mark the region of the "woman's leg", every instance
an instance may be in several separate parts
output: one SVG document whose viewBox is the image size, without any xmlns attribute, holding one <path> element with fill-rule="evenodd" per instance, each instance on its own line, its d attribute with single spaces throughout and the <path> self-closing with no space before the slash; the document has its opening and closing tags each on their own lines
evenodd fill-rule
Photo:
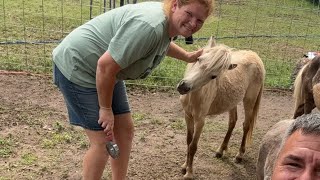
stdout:
<svg viewBox="0 0 320 180">
<path fill-rule="evenodd" d="M 97 92 L 95 88 L 87 88 L 79 86 L 67 80 L 56 66 L 54 68 L 54 81 L 61 91 L 63 95 L 67 105 L 70 122 L 71 124 L 81 126 L 85 128 L 86 135 L 88 136 L 90 142 L 90 146 L 83 159 L 83 176 L 84 180 L 100 180 L 102 176 L 108 157 L 106 147 L 106 134 L 102 131 L 102 127 L 97 122 L 99 118 L 99 109 Z M 112 172 L 112 176 L 114 180 L 120 180 L 125 179 L 128 167 L 128 162 L 132 144 L 134 128 L 129 106 L 125 85 L 123 81 L 118 81 L 114 88 L 112 108 L 114 113 L 114 138 L 120 149 L 120 156 L 115 160 L 111 160 Z"/>
<path fill-rule="evenodd" d="M 100 180 L 103 174 L 103 172 L 105 168 L 106 163 L 108 159 L 106 147 L 106 136 L 104 132 L 102 131 L 94 131 L 86 129 L 85 131 L 89 139 L 90 143 L 89 148 L 86 153 L 83 159 L 83 179 L 86 180 Z"/>
<path fill-rule="evenodd" d="M 116 159 L 109 158 L 111 159 L 112 179 L 115 180 L 125 180 L 127 172 L 129 159 L 131 150 L 134 133 L 134 127 L 132 118 L 131 113 L 127 113 L 123 114 L 115 115 L 114 134 L 114 138 L 119 148 L 120 152 L 120 156 Z"/>
<path fill-rule="evenodd" d="M 134 133 L 134 128 L 131 113 L 126 113 L 124 114 L 115 115 L 114 134 L 114 138 L 119 148 L 120 152 L 120 156 L 115 160 L 111 158 L 112 180 L 125 180 L 127 172 L 129 159 L 131 150 L 133 137 Z M 90 142 L 90 146 L 84 157 L 83 164 L 83 176 L 84 180 L 100 180 L 102 176 L 108 158 L 106 148 L 106 136 L 103 131 L 99 131 L 85 130 Z"/>
</svg>

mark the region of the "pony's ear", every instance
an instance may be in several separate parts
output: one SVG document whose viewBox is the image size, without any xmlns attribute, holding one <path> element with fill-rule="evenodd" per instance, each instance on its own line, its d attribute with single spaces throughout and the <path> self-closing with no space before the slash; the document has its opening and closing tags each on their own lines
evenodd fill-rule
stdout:
<svg viewBox="0 0 320 180">
<path fill-rule="evenodd" d="M 230 64 L 228 68 L 228 70 L 231 70 L 237 67 L 237 64 Z"/>
<path fill-rule="evenodd" d="M 216 41 L 214 37 L 215 36 L 211 36 L 209 40 L 208 45 L 210 47 L 214 47 L 216 45 Z"/>
</svg>

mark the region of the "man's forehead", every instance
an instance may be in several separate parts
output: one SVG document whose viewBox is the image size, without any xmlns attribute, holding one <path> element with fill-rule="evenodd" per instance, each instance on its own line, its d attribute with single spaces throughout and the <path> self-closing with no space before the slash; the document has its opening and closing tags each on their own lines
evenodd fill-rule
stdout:
<svg viewBox="0 0 320 180">
<path fill-rule="evenodd" d="M 299 150 L 299 149 L 303 151 L 304 150 L 308 150 L 313 151 L 314 154 L 315 152 L 315 155 L 319 156 L 319 160 L 320 158 L 320 137 L 319 135 L 309 134 L 305 134 L 300 131 L 302 130 L 298 130 L 291 135 L 289 137 L 284 145 L 283 149 L 284 151 L 295 150 L 293 149 Z"/>
</svg>

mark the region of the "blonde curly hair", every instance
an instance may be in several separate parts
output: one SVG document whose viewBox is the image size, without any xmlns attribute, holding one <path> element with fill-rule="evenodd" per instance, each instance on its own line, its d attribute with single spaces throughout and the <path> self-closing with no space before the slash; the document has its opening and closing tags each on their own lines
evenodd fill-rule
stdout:
<svg viewBox="0 0 320 180">
<path fill-rule="evenodd" d="M 176 0 L 178 4 L 179 7 L 190 4 L 196 2 L 201 4 L 205 6 L 207 11 L 207 16 L 211 15 L 212 11 L 213 13 L 214 5 L 214 0 Z M 170 12 L 173 4 L 175 0 L 163 0 L 163 8 L 166 16 L 168 17 L 170 16 Z"/>
</svg>

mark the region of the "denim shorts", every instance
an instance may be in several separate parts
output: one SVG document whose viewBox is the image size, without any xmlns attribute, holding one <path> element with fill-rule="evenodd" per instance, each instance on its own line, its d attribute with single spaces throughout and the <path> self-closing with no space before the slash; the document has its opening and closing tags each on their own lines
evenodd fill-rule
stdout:
<svg viewBox="0 0 320 180">
<path fill-rule="evenodd" d="M 69 118 L 70 124 L 83 127 L 83 128 L 98 131 L 104 129 L 98 124 L 99 114 L 99 109 L 98 96 L 96 88 L 89 88 L 83 87 L 73 83 L 66 78 L 57 67 L 55 64 L 53 68 L 54 84 L 59 88 L 62 93 L 67 107 Z M 126 87 L 123 81 L 117 81 L 114 87 L 112 104 L 112 108 L 114 115 L 122 114 L 130 112 L 130 108 L 129 105 L 126 91 Z"/>
</svg>

